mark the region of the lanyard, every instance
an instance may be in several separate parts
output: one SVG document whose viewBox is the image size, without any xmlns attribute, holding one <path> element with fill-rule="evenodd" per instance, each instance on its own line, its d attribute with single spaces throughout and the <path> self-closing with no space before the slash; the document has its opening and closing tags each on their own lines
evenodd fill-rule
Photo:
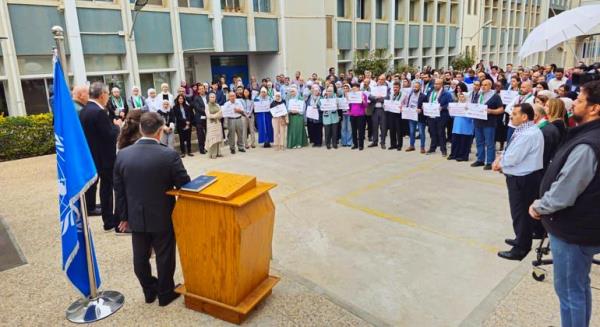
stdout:
<svg viewBox="0 0 600 327">
<path fill-rule="evenodd" d="M 431 102 L 433 102 L 431 103 L 436 102 L 437 98 L 437 94 L 436 91 L 432 91 Z"/>
<path fill-rule="evenodd" d="M 479 97 L 479 104 L 484 104 L 484 96 L 482 92 Z"/>
<path fill-rule="evenodd" d="M 137 108 L 143 107 L 142 106 L 141 96 L 136 96 L 135 98 L 134 96 L 134 101 Z"/>
</svg>

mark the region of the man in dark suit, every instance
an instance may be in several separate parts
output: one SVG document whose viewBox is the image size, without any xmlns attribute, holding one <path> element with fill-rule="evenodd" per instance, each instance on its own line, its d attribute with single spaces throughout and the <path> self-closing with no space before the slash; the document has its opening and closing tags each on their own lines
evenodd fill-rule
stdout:
<svg viewBox="0 0 600 327">
<path fill-rule="evenodd" d="M 439 146 L 443 157 L 447 157 L 446 138 L 446 127 L 450 118 L 448 109 L 448 105 L 452 100 L 452 95 L 443 89 L 443 80 L 438 78 L 433 81 L 433 88 L 427 95 L 428 102 L 433 103 L 439 103 L 440 107 L 440 116 L 434 118 L 429 116 L 428 121 L 429 131 L 431 138 L 430 148 L 427 154 L 431 154 L 435 153 L 437 147 Z"/>
<path fill-rule="evenodd" d="M 100 183 L 100 199 L 102 212 L 102 216 L 105 232 L 114 229 L 118 234 L 117 225 L 117 221 L 114 215 L 113 208 L 113 168 L 116 156 L 116 142 L 121 121 L 116 119 L 110 120 L 109 113 L 106 108 L 109 98 L 108 87 L 104 84 L 100 82 L 93 82 L 90 87 L 90 99 L 80 112 L 80 119 L 97 171 Z M 88 189 L 85 195 L 87 207 L 91 210 L 96 209 L 96 196 L 97 182 Z"/>
<path fill-rule="evenodd" d="M 206 92 L 205 86 L 201 84 L 198 88 L 198 94 L 194 96 L 190 104 L 194 112 L 194 122 L 195 120 L 197 134 L 199 151 L 202 155 L 206 153 L 205 146 L 206 134 L 207 122 L 205 110 L 208 102 L 208 95 Z"/>
<path fill-rule="evenodd" d="M 176 261 L 175 238 L 171 217 L 176 198 L 165 193 L 174 188 L 178 188 L 191 181 L 178 153 L 174 150 L 160 144 L 164 123 L 160 114 L 148 112 L 143 114 L 140 119 L 140 129 L 142 136 L 136 143 L 120 151 L 116 160 L 114 172 L 116 199 L 119 208 L 123 208 L 118 214 L 120 221 L 119 230 L 131 229 L 132 233 L 134 271 L 143 289 L 146 303 L 152 303 L 158 297 L 160 306 L 166 306 L 179 296 L 174 290 L 174 274 Z M 151 248 L 155 251 L 158 278 L 153 277 L 149 261 Z"/>
</svg>

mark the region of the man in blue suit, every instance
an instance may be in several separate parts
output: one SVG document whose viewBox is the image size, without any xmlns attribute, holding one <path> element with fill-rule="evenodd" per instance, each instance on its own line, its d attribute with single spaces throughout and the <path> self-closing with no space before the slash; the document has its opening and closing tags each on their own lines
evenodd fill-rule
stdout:
<svg viewBox="0 0 600 327">
<path fill-rule="evenodd" d="M 452 100 L 452 95 L 443 89 L 443 79 L 435 79 L 433 89 L 427 93 L 427 102 L 434 103 L 439 103 L 440 107 L 440 116 L 435 118 L 429 117 L 428 122 L 429 130 L 431 138 L 431 143 L 427 155 L 435 153 L 437 147 L 439 146 L 443 157 L 447 157 L 446 138 L 446 127 L 450 118 L 448 109 L 448 105 Z"/>
</svg>

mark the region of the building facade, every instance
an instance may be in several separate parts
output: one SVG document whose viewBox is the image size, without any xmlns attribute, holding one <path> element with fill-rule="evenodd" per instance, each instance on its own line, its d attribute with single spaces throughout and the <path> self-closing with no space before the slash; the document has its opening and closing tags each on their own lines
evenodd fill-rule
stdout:
<svg viewBox="0 0 600 327">
<path fill-rule="evenodd" d="M 126 94 L 135 84 L 144 91 L 165 82 L 177 87 L 180 81 L 208 81 L 223 74 L 229 79 L 234 75 L 241 76 L 246 82 L 251 75 L 261 78 L 282 73 L 292 76 L 297 69 L 306 75 L 315 72 L 323 76 L 331 66 L 343 71 L 350 69 L 354 60 L 368 55 L 369 51 L 376 51 L 390 60 L 390 66 L 449 67 L 454 57 L 463 52 L 502 65 L 509 63 L 519 64 L 517 56 L 518 48 L 531 29 L 548 17 L 551 9 L 562 10 L 570 8 L 570 0 L 439 0 L 152 0 L 138 13 L 134 9 L 135 0 L 0 0 L 0 112 L 6 115 L 21 115 L 48 112 L 52 89 L 52 66 L 51 55 L 54 44 L 51 28 L 55 25 L 64 27 L 69 75 L 73 85 L 100 80 L 121 88 Z M 526 59 L 526 65 L 565 57 L 564 53 L 557 50 L 557 54 L 536 55 Z"/>
</svg>

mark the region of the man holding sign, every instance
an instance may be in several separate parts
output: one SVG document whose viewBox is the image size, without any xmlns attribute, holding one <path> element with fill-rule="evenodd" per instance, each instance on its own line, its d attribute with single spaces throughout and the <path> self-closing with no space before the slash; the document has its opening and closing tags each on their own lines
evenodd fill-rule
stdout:
<svg viewBox="0 0 600 327">
<path fill-rule="evenodd" d="M 386 127 L 384 107 L 384 102 L 388 94 L 388 88 L 386 82 L 385 74 L 381 74 L 378 78 L 376 86 L 371 88 L 371 93 L 369 97 L 370 101 L 374 104 L 374 110 L 371 118 L 373 131 L 371 135 L 372 137 L 372 143 L 367 147 L 376 147 L 378 144 L 378 140 L 380 140 L 382 149 L 385 149 Z M 379 137 L 377 133 L 378 129 L 380 133 Z"/>
<path fill-rule="evenodd" d="M 400 91 L 400 86 L 399 82 L 394 82 L 393 85 L 392 93 L 384 103 L 384 108 L 386 112 L 386 123 L 390 133 L 391 144 L 389 150 L 394 150 L 401 151 L 403 143 L 403 136 L 407 128 L 407 121 L 402 119 L 401 114 L 401 102 L 402 94 Z"/>
<path fill-rule="evenodd" d="M 492 81 L 488 79 L 481 82 L 481 90 L 478 99 L 475 99 L 479 105 L 487 105 L 487 119 L 475 119 L 475 128 L 474 132 L 476 140 L 477 152 L 477 160 L 470 167 L 477 167 L 484 166 L 484 170 L 491 170 L 495 157 L 495 133 L 498 119 L 501 119 L 504 112 L 504 108 L 500 96 L 492 89 Z"/>
<path fill-rule="evenodd" d="M 420 152 L 425 155 L 426 151 L 425 149 L 426 139 L 426 118 L 423 113 L 422 107 L 423 103 L 427 101 L 427 96 L 421 92 L 421 83 L 417 80 L 413 85 L 413 89 L 407 97 L 404 104 L 402 113 L 403 119 L 409 120 L 409 133 L 410 145 L 406 150 L 407 153 L 415 150 L 416 131 L 419 130 L 420 148 Z M 405 116 L 407 112 L 412 112 L 412 117 Z"/>
<path fill-rule="evenodd" d="M 429 129 L 431 140 L 430 148 L 427 154 L 431 154 L 435 153 L 437 147 L 439 146 L 443 157 L 447 157 L 446 138 L 446 127 L 450 118 L 448 110 L 448 105 L 452 100 L 452 95 L 443 89 L 443 79 L 435 79 L 434 87 L 428 95 L 427 94 L 428 103 L 433 104 L 438 104 L 440 109 L 439 117 L 429 117 L 428 120 Z"/>
</svg>

